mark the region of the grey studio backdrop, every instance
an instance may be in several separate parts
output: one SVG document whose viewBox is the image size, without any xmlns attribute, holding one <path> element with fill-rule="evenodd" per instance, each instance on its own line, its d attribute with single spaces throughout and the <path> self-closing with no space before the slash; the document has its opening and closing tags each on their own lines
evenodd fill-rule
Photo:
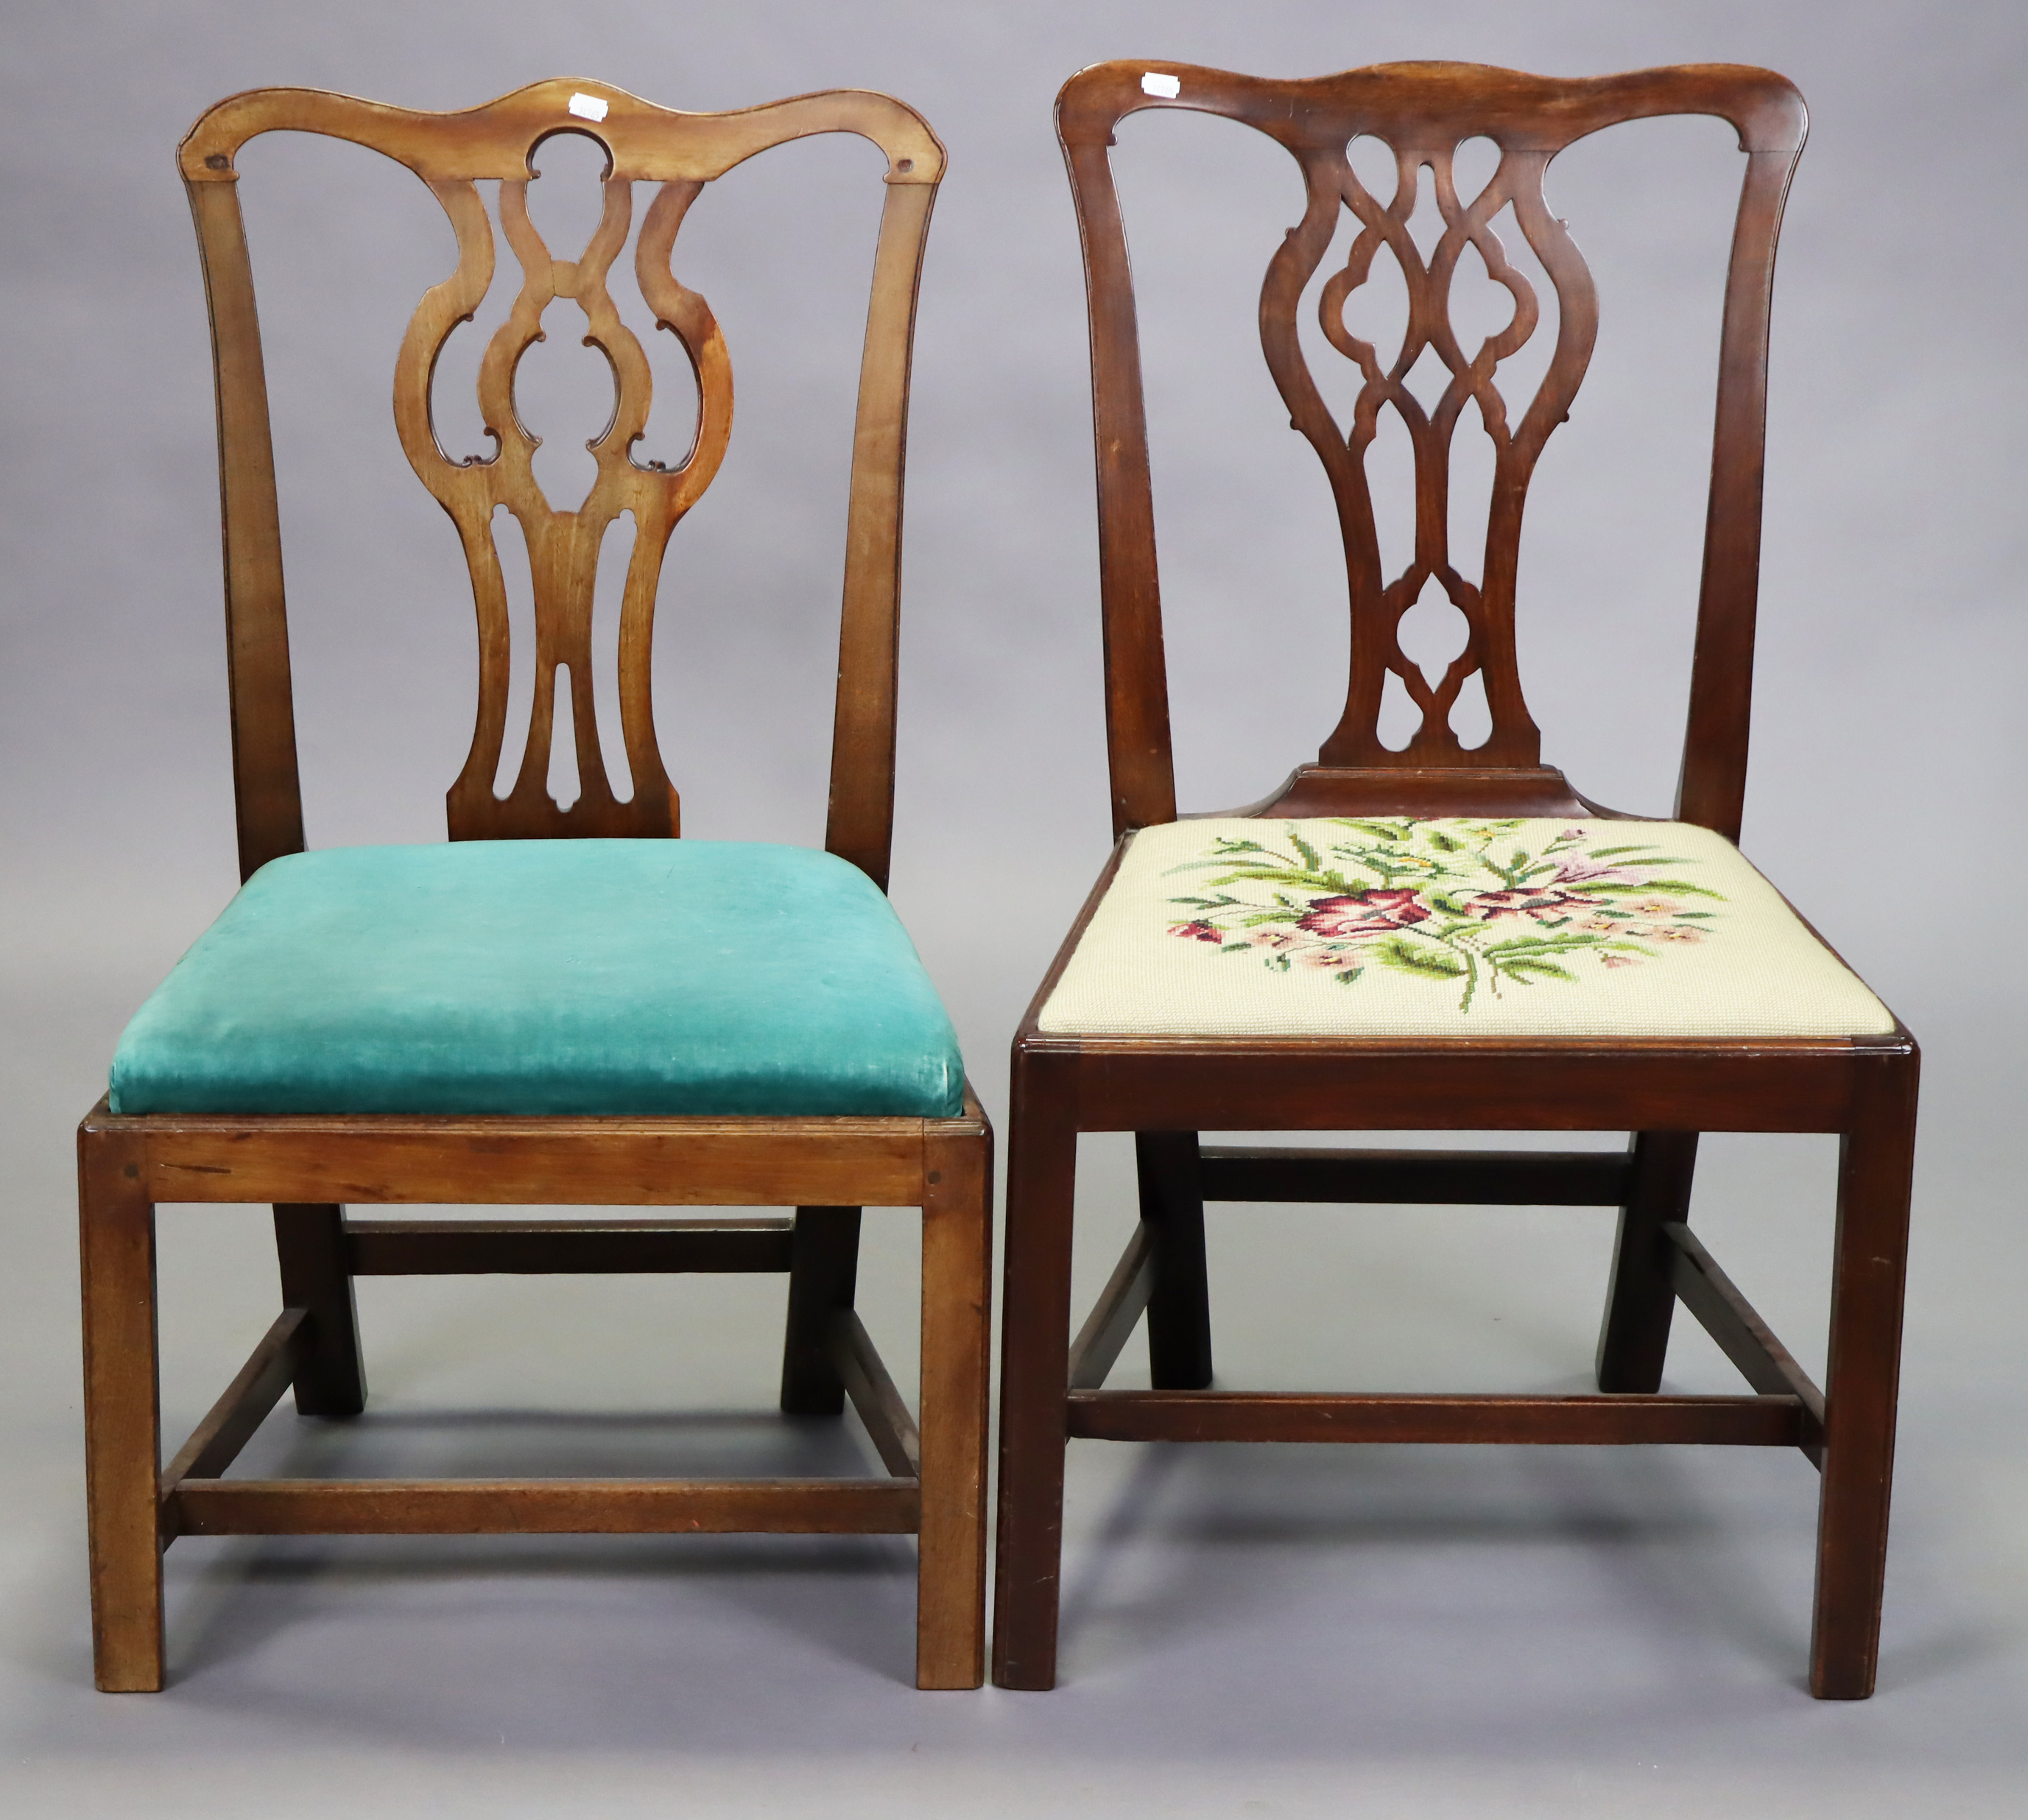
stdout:
<svg viewBox="0 0 2028 1820">
<path fill-rule="evenodd" d="M 2011 4 L 15 4 L 4 22 L 4 1501 L 0 1501 L 0 1805 L 13 1813 L 1778 1814 L 2015 1812 L 2028 1631 L 2014 1053 L 2025 1007 L 2015 791 L 2022 669 L 2019 172 L 2028 13 Z M 1754 769 L 1744 844 L 1903 1015 L 1927 1061 L 1896 1515 L 1880 1692 L 1871 1704 L 1818 1707 L 1801 1692 L 1815 1483 L 1800 1461 L 1740 1451 L 1105 1448 L 1072 1453 L 1064 1687 L 1054 1696 L 919 1696 L 909 1685 L 909 1549 L 897 1539 L 761 1538 L 183 1542 L 171 1555 L 172 1691 L 114 1700 L 90 1691 L 79 1435 L 70 1135 L 125 1021 L 234 881 L 209 350 L 175 144 L 197 113 L 232 91 L 276 83 L 331 87 L 414 106 L 466 107 L 545 74 L 582 73 L 694 110 L 834 86 L 890 90 L 920 107 L 947 142 L 950 171 L 931 237 L 915 365 L 894 895 L 957 1021 L 975 1081 L 997 1118 L 1010 1031 L 1108 847 L 1086 367 L 1074 223 L 1049 121 L 1055 87 L 1074 68 L 1115 55 L 1196 61 L 1274 75 L 1418 56 L 1588 74 L 1677 61 L 1762 61 L 1793 76 L 1814 111 L 1778 281 Z M 394 347 L 415 298 L 450 269 L 440 213 L 407 173 L 355 147 L 269 139 L 244 161 L 256 272 L 265 285 L 310 841 L 438 840 L 470 727 L 473 640 L 454 537 L 405 467 L 390 420 Z M 877 155 L 843 139 L 769 154 L 715 187 L 683 238 L 685 277 L 725 324 L 739 387 L 732 449 L 720 481 L 679 529 L 656 643 L 659 721 L 686 835 L 820 840 L 852 384 L 877 208 Z M 1293 165 L 1275 146 L 1222 122 L 1164 114 L 1129 123 L 1119 164 L 1143 299 L 1182 787 L 1195 808 L 1249 801 L 1312 752 L 1342 699 L 1342 571 L 1320 473 L 1271 395 L 1251 323 L 1260 274 L 1296 213 Z M 1605 801 L 1665 814 L 1680 738 L 1721 271 L 1737 154 L 1712 121 L 1622 129 L 1559 161 L 1550 195 L 1597 275 L 1604 313 L 1599 351 L 1575 417 L 1551 443 L 1530 508 L 1521 594 L 1522 666 L 1547 756 Z M 376 1281 L 361 1296 L 373 1391 L 369 1427 L 338 1437 L 285 1411 L 255 1443 L 274 1470 L 824 1470 L 855 1456 L 855 1432 L 768 1419 L 779 1344 L 779 1280 Z M 1230 1208 L 1213 1214 L 1212 1270 L 1222 1376 L 1234 1384 L 1576 1389 L 1584 1383 L 1609 1247 L 1606 1217 L 1581 1211 Z M 1812 1369 L 1820 1369 L 1833 1162 L 1830 1140 L 1711 1139 L 1696 1218 Z M 165 1425 L 190 1425 L 268 1319 L 276 1292 L 260 1210 L 168 1210 L 164 1216 Z M 561 306 L 524 370 L 525 413 L 563 478 L 596 430 L 598 360 Z M 899 1213 L 872 1220 L 863 1300 L 905 1381 L 912 1369 L 913 1247 Z M 1080 1302 L 1131 1218 L 1124 1140 L 1086 1139 Z M 558 142 L 536 206 L 582 224 L 592 160 Z M 1724 1388 L 1729 1368 L 1681 1327 L 1669 1377 L 1686 1389 Z M 468 404 L 447 406 L 447 435 L 478 445 Z"/>
</svg>

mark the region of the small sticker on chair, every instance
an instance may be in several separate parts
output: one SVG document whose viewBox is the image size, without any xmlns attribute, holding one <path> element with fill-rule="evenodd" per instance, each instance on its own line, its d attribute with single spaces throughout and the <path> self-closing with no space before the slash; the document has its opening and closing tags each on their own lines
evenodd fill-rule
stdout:
<svg viewBox="0 0 2028 1820">
<path fill-rule="evenodd" d="M 1143 92 L 1151 96 L 1168 98 L 1177 98 L 1180 91 L 1180 79 L 1171 75 L 1150 72 L 1143 75 L 1141 80 L 1141 87 Z"/>
<path fill-rule="evenodd" d="M 570 97 L 568 105 L 568 112 L 574 116 L 596 122 L 604 120 L 609 110 L 609 104 L 603 99 L 583 93 L 575 93 Z"/>
</svg>

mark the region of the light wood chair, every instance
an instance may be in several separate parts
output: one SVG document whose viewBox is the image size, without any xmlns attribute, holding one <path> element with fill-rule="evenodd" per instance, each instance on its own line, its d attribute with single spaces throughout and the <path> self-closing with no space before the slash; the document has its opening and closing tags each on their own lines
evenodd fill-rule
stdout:
<svg viewBox="0 0 2028 1820">
<path fill-rule="evenodd" d="M 1119 843 L 1015 1040 L 1005 1281 L 995 1680 L 1015 1688 L 1053 1685 L 1063 1483 L 1068 1439 L 1712 1444 L 1797 1447 L 1823 1474 L 1811 1689 L 1821 1698 L 1864 1698 L 1874 1686 L 1886 1541 L 1919 1057 L 1911 1036 L 1739 855 L 1761 519 L 1766 360 L 1776 231 L 1806 124 L 1795 88 L 1765 70 L 1709 65 L 1569 81 L 1447 62 L 1390 65 L 1309 80 L 1264 80 L 1183 65 L 1110 61 L 1073 76 L 1057 109 L 1084 242 L 1093 355 L 1111 787 Z M 1284 146 L 1303 170 L 1308 207 L 1269 263 L 1259 316 L 1267 362 L 1293 424 L 1322 458 L 1344 534 L 1353 621 L 1350 692 L 1341 724 L 1275 796 L 1230 817 L 1178 820 L 1134 299 L 1108 150 L 1122 117 L 1146 108 L 1190 108 L 1249 124 Z M 1724 302 L 1707 536 L 1677 819 L 1618 818 L 1544 765 L 1515 668 L 1514 575 L 1532 469 L 1585 374 L 1598 317 L 1586 265 L 1541 195 L 1544 169 L 1571 143 L 1622 120 L 1677 113 L 1716 115 L 1736 127 L 1746 162 Z M 1619 1209 L 1618 1240 L 1592 1396 L 1273 1395 L 1213 1388 L 1202 1214 L 1205 1201 L 1590 1204 Z M 1820 1394 L 1687 1225 L 1698 1132 L 1835 1132 L 1841 1142 L 1826 1388 Z M 1076 1135 L 1084 1130 L 1137 1133 L 1141 1225 L 1073 1344 L 1070 1262 Z M 1626 1154 L 1201 1147 L 1201 1131 L 1604 1129 L 1632 1133 Z M 1382 569 L 1364 465 L 1381 410 L 1406 424 L 1417 476 L 1413 561 L 1392 579 Z M 1492 499 L 1478 580 L 1454 567 L 1446 520 L 1452 436 L 1474 407 L 1495 446 Z M 1356 218 L 1347 264 L 1321 287 L 1322 330 L 1363 380 L 1349 422 L 1333 420 L 1297 341 L 1297 309 L 1348 209 Z M 1555 353 L 1533 398 L 1502 399 L 1497 370 L 1537 328 L 1541 299 L 1506 257 L 1493 224 L 1508 208 L 1556 293 Z M 1691 1397 L 1658 1392 L 1675 1301 L 1681 1299 L 1746 1377 L 1752 1395 Z M 1465 647 L 1441 676 L 1426 676 L 1397 643 L 1399 621 L 1433 577 L 1467 621 Z M 1362 342 L 1345 321 L 1345 301 L 1387 255 L 1403 270 L 1410 313 L 1399 352 Z M 1467 246 L 1512 298 L 1512 320 L 1475 348 L 1452 330 L 1450 281 Z M 1145 1307 L 1153 1388 L 1108 1392 L 1105 1377 Z M 1453 153 L 1474 135 L 1497 143 L 1497 170 L 1477 196 L 1458 193 Z M 1392 676 L 1421 714 L 1404 750 L 1382 743 L 1378 719 Z M 1370 193 L 1348 152 L 1365 135 L 1392 153 L 1397 193 Z M 1465 687 L 1483 687 L 1491 734 L 1467 749 L 1450 718 Z M 1443 225 L 1427 259 L 1407 228 L 1424 170 Z M 1444 366 L 1441 398 L 1419 401 L 1404 382 L 1427 349 Z"/>
<path fill-rule="evenodd" d="M 555 80 L 457 114 L 415 112 L 308 90 L 253 91 L 212 108 L 180 147 L 209 298 L 217 377 L 233 748 L 243 890 L 122 1039 L 111 1095 L 80 1130 L 88 1502 L 97 1682 L 105 1690 L 156 1690 L 165 1678 L 161 1554 L 179 1535 L 794 1531 L 919 1536 L 918 1685 L 975 1688 L 982 1680 L 991 1138 L 941 1008 L 884 897 L 891 832 L 903 447 L 917 277 L 944 150 L 920 116 L 884 95 L 838 90 L 727 114 L 672 113 L 601 83 Z M 276 129 L 347 139 L 398 161 L 427 183 L 457 231 L 457 269 L 422 298 L 395 361 L 394 418 L 411 464 L 456 524 L 469 566 L 480 632 L 479 711 L 470 758 L 448 795 L 450 846 L 304 852 L 275 480 L 260 337 L 236 183 L 241 146 Z M 670 269 L 684 213 L 712 179 L 772 146 L 830 132 L 863 135 L 888 158 L 853 445 L 827 851 L 677 840 L 679 805 L 657 752 L 649 705 L 649 637 L 665 543 L 718 468 L 731 426 L 731 367 L 711 310 Z M 788 1277 L 783 1408 L 835 1414 L 850 1396 L 890 1476 L 840 1480 L 333 1481 L 227 1477 L 227 1467 L 287 1387 L 305 1414 L 351 1416 L 365 1404 L 353 1281 L 378 1273 L 784 1271 Z M 272 1203 L 284 1308 L 229 1388 L 165 1467 L 159 1448 L 154 1254 L 157 1203 Z M 553 510 L 535 483 L 513 395 L 515 370 L 553 299 L 565 299 L 611 363 L 617 397 L 582 507 Z M 922 1373 L 920 1430 L 853 1310 L 860 1207 L 922 1209 Z M 643 297 L 694 366 L 701 404 L 695 447 L 674 469 L 633 458 L 649 408 L 649 365 L 606 289 L 640 182 L 653 186 L 635 261 Z M 459 463 L 438 444 L 429 401 L 438 354 L 494 276 L 496 250 L 479 183 L 492 179 L 520 276 L 515 310 L 486 349 L 478 389 L 494 454 Z M 632 792 L 622 799 L 602 767 L 590 677 L 592 590 L 601 538 L 623 510 L 637 525 L 620 628 L 619 689 Z M 585 135 L 607 154 L 602 219 L 580 257 L 553 257 L 527 213 L 535 148 L 560 132 Z M 526 536 L 534 587 L 535 688 L 525 761 L 504 799 L 493 789 L 506 729 L 509 625 L 493 527 L 503 506 Z M 350 1220 L 342 1203 L 789 1207 L 794 1217 L 590 1218 L 561 1223 Z M 847 933 L 782 959 L 758 926 L 783 889 L 814 893 Z M 568 699 L 582 795 L 564 810 L 546 791 L 561 668 L 580 680 Z M 740 950 L 754 985 L 682 950 L 700 929 Z"/>
</svg>

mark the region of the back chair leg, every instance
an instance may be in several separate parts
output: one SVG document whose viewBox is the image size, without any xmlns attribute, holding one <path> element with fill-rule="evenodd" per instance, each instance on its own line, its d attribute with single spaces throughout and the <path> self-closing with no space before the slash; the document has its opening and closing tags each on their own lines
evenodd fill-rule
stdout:
<svg viewBox="0 0 2028 1820">
<path fill-rule="evenodd" d="M 1042 1692 L 1054 1686 L 1067 1423 L 1071 1239 L 1077 1136 L 1069 1121 L 1042 1104 L 1043 1094 L 1032 1089 L 1017 1057 L 1006 1199 L 994 1680 L 1000 1686 Z"/>
<path fill-rule="evenodd" d="M 1855 1101 L 1853 1127 L 1841 1139 L 1829 1351 L 1815 1614 L 1811 1652 L 1811 1691 L 1819 1699 L 1863 1699 L 1871 1695 L 1875 1678 L 1885 1570 L 1915 1122 L 1916 1062 L 1911 1056 L 1873 1062 Z"/>
<path fill-rule="evenodd" d="M 1597 1350 L 1596 1371 L 1598 1389 L 1605 1393 L 1654 1393 L 1661 1382 L 1675 1300 L 1667 1246 L 1660 1229 L 1666 1222 L 1688 1221 L 1698 1140 L 1697 1132 L 1649 1131 L 1635 1133 L 1629 1144 L 1633 1180 L 1628 1201 L 1622 1208 L 1604 1315 Z"/>
<path fill-rule="evenodd" d="M 141 1144 L 122 1135 L 80 1136 L 80 1184 L 87 1503 L 95 1678 L 104 1692 L 157 1692 L 164 1681 L 163 1603 L 159 1504 L 160 1453 L 154 1207 L 142 1183 L 143 1162 Z"/>
<path fill-rule="evenodd" d="M 1137 1132 L 1135 1144 L 1141 1218 L 1152 1234 L 1153 1266 L 1147 1318 L 1152 1383 L 1156 1389 L 1197 1390 L 1209 1387 L 1213 1374 L 1198 1134 L 1192 1132 Z"/>
<path fill-rule="evenodd" d="M 970 1689 L 981 1685 L 985 1668 L 986 1470 L 992 1261 L 990 1144 L 975 1138 L 930 1141 L 923 1232 L 917 1683 L 919 1688 Z"/>
<path fill-rule="evenodd" d="M 812 1206 L 797 1208 L 793 1233 L 780 1407 L 786 1414 L 836 1416 L 842 1412 L 846 1392 L 831 1354 L 831 1324 L 835 1314 L 853 1307 L 862 1210 L 856 1207 Z"/>
<path fill-rule="evenodd" d="M 296 1409 L 305 1417 L 351 1417 L 362 1413 L 366 1393 L 352 1274 L 347 1267 L 342 1207 L 328 1204 L 284 1203 L 274 1205 L 273 1214 L 283 1306 L 307 1310 L 307 1345 L 293 1381 Z"/>
</svg>

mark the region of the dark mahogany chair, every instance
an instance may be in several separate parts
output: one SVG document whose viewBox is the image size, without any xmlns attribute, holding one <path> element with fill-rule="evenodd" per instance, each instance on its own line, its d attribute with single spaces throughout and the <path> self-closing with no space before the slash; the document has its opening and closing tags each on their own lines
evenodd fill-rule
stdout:
<svg viewBox="0 0 2028 1820">
<path fill-rule="evenodd" d="M 1919 1062 L 1909 1034 L 1739 854 L 1761 509 L 1766 353 L 1777 226 L 1806 124 L 1798 93 L 1771 72 L 1718 65 L 1566 82 L 1456 63 L 1403 64 L 1283 82 L 1175 65 L 1108 62 L 1068 81 L 1057 112 L 1083 235 L 1093 350 L 1110 773 L 1118 845 L 1015 1040 L 1005 1273 L 995 1680 L 1015 1688 L 1053 1685 L 1065 1443 L 1068 1439 L 1737 1444 L 1797 1447 L 1823 1474 L 1811 1689 L 1820 1697 L 1864 1698 L 1874 1683 Z M 1308 206 L 1269 264 L 1259 313 L 1267 362 L 1293 424 L 1323 460 L 1344 534 L 1353 622 L 1350 692 L 1342 722 L 1276 796 L 1237 815 L 1180 820 L 1175 796 L 1135 305 L 1107 147 L 1122 116 L 1149 106 L 1194 109 L 1251 125 L 1283 145 L 1303 170 Z M 1715 114 L 1737 128 L 1746 165 L 1725 298 L 1707 538 L 1677 819 L 1644 821 L 1600 809 L 1544 764 L 1515 673 L 1513 609 L 1521 515 L 1531 469 L 1584 376 L 1597 319 L 1586 265 L 1541 195 L 1544 169 L 1564 146 L 1618 121 L 1674 113 Z M 1202 1214 L 1205 1201 L 1591 1204 L 1620 1210 L 1593 1396 L 1275 1395 L 1212 1388 Z M 1837 1132 L 1841 1145 L 1827 1387 L 1821 1393 L 1713 1261 L 1686 1223 L 1699 1132 Z M 1136 1133 L 1141 1224 L 1074 1344 L 1069 1330 L 1075 1140 L 1082 1130 Z M 1200 1147 L 1204 1129 L 1624 1130 L 1626 1154 Z M 1391 580 L 1381 569 L 1364 460 L 1385 407 L 1406 422 L 1418 475 L 1413 561 Z M 1494 443 L 1494 481 L 1478 580 L 1453 567 L 1445 510 L 1453 431 L 1474 406 Z M 1346 265 L 1320 287 L 1323 335 L 1364 376 L 1348 423 L 1327 410 L 1297 342 L 1297 307 L 1347 209 L 1356 218 Z M 1693 1397 L 1658 1393 L 1674 1303 L 1680 1297 L 1744 1374 L 1752 1395 Z M 1555 353 L 1533 398 L 1501 400 L 1497 369 L 1536 329 L 1541 299 L 1504 255 L 1493 223 L 1508 209 L 1556 292 Z M 1469 623 L 1466 648 L 1432 681 L 1399 648 L 1398 622 L 1433 577 Z M 1384 246 L 1404 271 L 1410 314 L 1398 353 L 1358 340 L 1343 311 Z M 1453 332 L 1450 280 L 1467 244 L 1512 298 L 1512 321 L 1475 348 Z M 1107 1392 L 1104 1379 L 1145 1307 L 1153 1388 Z M 1476 196 L 1456 192 L 1453 154 L 1475 135 L 1497 144 L 1497 170 Z M 1404 750 L 1383 744 L 1377 721 L 1390 675 L 1422 716 Z M 1392 150 L 1397 194 L 1363 187 L 1347 148 L 1364 135 Z M 1467 748 L 1449 718 L 1467 684 L 1483 688 L 1491 734 Z M 1443 228 L 1426 260 L 1407 228 L 1425 169 Z M 1440 399 L 1419 403 L 1403 382 L 1427 349 L 1448 369 Z"/>
<path fill-rule="evenodd" d="M 106 1690 L 155 1690 L 164 1681 L 161 1551 L 181 1534 L 749 1531 L 916 1533 L 920 1539 L 917 1679 L 923 1687 L 977 1687 L 983 1672 L 984 1475 L 991 1133 L 964 1076 L 950 1024 L 884 893 L 890 846 L 903 445 L 917 276 L 944 152 L 917 113 L 881 95 L 834 91 L 731 113 L 672 113 L 601 83 L 557 80 L 462 113 L 423 113 L 300 89 L 242 93 L 206 113 L 180 148 L 211 302 L 220 423 L 234 761 L 243 889 L 128 1027 L 103 1101 L 80 1131 L 87 1430 L 96 1677 Z M 394 417 L 406 455 L 462 539 L 479 622 L 479 710 L 469 760 L 448 795 L 449 844 L 304 851 L 268 413 L 235 161 L 246 141 L 275 129 L 317 132 L 372 147 L 425 181 L 456 229 L 457 269 L 423 298 L 395 361 Z M 675 236 L 704 186 L 750 156 L 808 135 L 846 132 L 872 140 L 889 161 L 857 408 L 827 849 L 679 840 L 679 804 L 657 751 L 650 710 L 649 634 L 667 539 L 711 481 L 727 443 L 732 401 L 727 349 L 706 302 L 672 273 Z M 261 1481 L 223 1475 L 285 1388 L 305 1415 L 354 1416 L 365 1405 L 353 1279 L 378 1273 L 785 1271 L 788 1277 L 783 1410 L 835 1414 L 850 1396 L 890 1476 L 772 1480 Z M 165 1468 L 159 1459 L 154 1209 L 160 1201 L 273 1203 L 284 1309 L 231 1386 Z M 575 512 L 553 510 L 536 483 L 513 395 L 516 366 L 558 298 L 610 361 L 616 393 L 590 494 Z M 865 1204 L 921 1207 L 923 1236 L 920 1431 L 853 1310 L 860 1208 Z M 651 185 L 634 272 L 650 312 L 686 350 L 700 396 L 694 447 L 673 469 L 635 459 L 650 404 L 649 363 L 606 287 L 628 232 L 635 183 Z M 484 350 L 477 389 L 494 453 L 461 462 L 439 446 L 430 405 L 438 354 L 496 276 L 494 236 L 479 183 L 493 180 L 516 272 L 514 310 Z M 602 765 L 590 678 L 593 587 L 602 537 L 623 510 L 637 526 L 618 633 L 620 699 L 631 792 L 620 796 Z M 553 258 L 528 218 L 536 149 L 557 132 L 583 133 L 605 151 L 602 217 L 581 254 Z M 493 787 L 506 736 L 509 618 L 494 527 L 525 536 L 534 591 L 535 684 L 526 754 L 509 794 Z M 340 1203 L 786 1207 L 794 1217 L 600 1218 L 559 1222 L 350 1220 Z M 582 794 L 565 809 L 546 791 L 553 736 L 572 739 Z M 579 679 L 558 725 L 559 672 Z"/>
</svg>

